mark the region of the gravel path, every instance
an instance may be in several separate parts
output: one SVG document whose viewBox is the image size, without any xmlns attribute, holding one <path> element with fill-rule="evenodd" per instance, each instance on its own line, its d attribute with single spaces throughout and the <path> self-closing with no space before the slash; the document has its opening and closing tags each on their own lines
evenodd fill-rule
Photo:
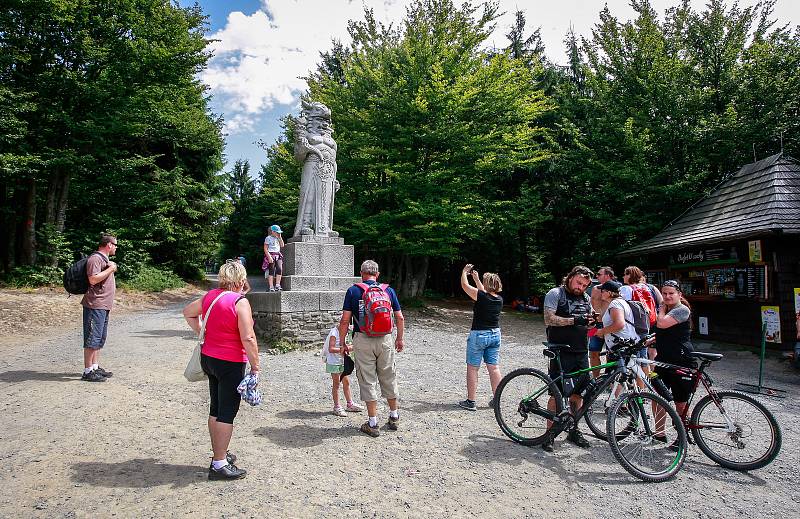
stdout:
<svg viewBox="0 0 800 519">
<path fill-rule="evenodd" d="M 256 409 L 244 405 L 238 417 L 231 447 L 250 474 L 238 482 L 207 482 L 206 475 L 210 451 L 206 429 L 207 387 L 184 382 L 181 371 L 195 342 L 176 305 L 165 309 L 113 317 L 103 364 L 116 375 L 101 385 L 78 381 L 80 331 L 77 323 L 30 344 L 6 340 L 0 366 L 0 405 L 5 419 L 0 423 L 0 517 L 254 517 L 440 517 L 444 516 L 555 517 L 793 517 L 800 506 L 797 484 L 800 377 L 784 364 L 767 361 L 768 384 L 789 391 L 787 399 L 765 399 L 783 427 L 784 449 L 769 467 L 750 474 L 724 470 L 692 447 L 684 470 L 672 482 L 646 485 L 632 478 L 617 464 L 606 444 L 592 438 L 589 451 L 558 440 L 554 456 L 512 443 L 502 435 L 487 404 L 490 394 L 485 370 L 481 374 L 478 412 L 471 413 L 454 406 L 464 393 L 464 350 L 470 315 L 467 305 L 408 313 L 407 351 L 398 356 L 403 427 L 396 433 L 384 429 L 377 440 L 356 431 L 365 415 L 338 418 L 330 414 L 329 377 L 315 351 L 263 357 L 265 403 Z M 528 365 L 544 367 L 539 345 L 544 335 L 540 317 L 507 313 L 503 318 L 502 371 Z M 753 378 L 758 359 L 746 352 L 732 352 L 711 371 L 719 387 L 732 387 L 736 381 Z M 386 409 L 381 407 L 381 423 L 386 421 Z"/>
</svg>

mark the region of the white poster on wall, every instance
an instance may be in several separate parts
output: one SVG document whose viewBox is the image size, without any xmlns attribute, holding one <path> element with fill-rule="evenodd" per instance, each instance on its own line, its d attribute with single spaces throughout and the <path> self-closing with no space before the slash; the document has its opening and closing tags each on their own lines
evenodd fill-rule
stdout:
<svg viewBox="0 0 800 519">
<path fill-rule="evenodd" d="M 699 316 L 698 319 L 699 334 L 702 335 L 707 335 L 709 334 L 708 327 L 708 318 L 703 316 Z"/>
</svg>

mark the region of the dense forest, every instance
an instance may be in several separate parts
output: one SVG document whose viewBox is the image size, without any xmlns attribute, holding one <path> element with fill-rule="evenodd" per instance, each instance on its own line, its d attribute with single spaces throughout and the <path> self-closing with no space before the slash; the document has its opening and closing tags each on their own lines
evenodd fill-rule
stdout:
<svg viewBox="0 0 800 519">
<path fill-rule="evenodd" d="M 214 226 L 225 212 L 221 120 L 209 114 L 206 88 L 196 77 L 206 64 L 205 18 L 199 8 L 182 9 L 164 0 L 51 0 L 43 1 L 6 1 L 0 12 L 0 202 L 0 269 L 7 279 L 43 283 L 60 281 L 61 270 L 71 262 L 75 253 L 93 250 L 102 231 L 118 234 L 120 274 L 127 280 L 154 268 L 188 277 L 197 276 L 204 256 L 215 253 L 218 231 Z"/>
<path fill-rule="evenodd" d="M 574 263 L 617 265 L 615 257 L 628 246 L 652 236 L 741 165 L 780 151 L 800 157 L 800 28 L 775 24 L 770 0 L 748 7 L 716 0 L 697 12 L 686 1 L 658 14 L 646 0 L 631 1 L 637 15 L 624 23 L 605 7 L 590 34 L 565 34 L 563 66 L 548 59 L 536 25 L 535 9 L 517 13 L 503 49 L 487 46 L 500 14 L 493 3 L 417 0 L 410 5 L 404 19 L 386 27 L 367 9 L 364 20 L 349 22 L 350 44 L 334 41 L 308 76 L 307 98 L 331 107 L 340 168 L 334 227 L 356 250 L 356 262 L 368 257 L 378 260 L 383 274 L 405 297 L 455 292 L 459 269 L 467 261 L 501 274 L 509 296 L 544 291 Z M 209 256 L 260 258 L 266 226 L 277 222 L 291 234 L 296 214 L 300 167 L 292 158 L 294 118 L 283 120 L 283 135 L 275 143 L 262 143 L 268 162 L 256 173 L 241 159 L 222 172 L 221 120 L 208 112 L 205 87 L 196 80 L 206 61 L 203 15 L 198 8 L 181 9 L 164 0 L 122 0 L 111 2 L 55 0 L 17 3 L 0 13 L 0 194 L 2 198 L 0 267 L 5 275 L 57 272 L 73 251 L 86 248 L 101 229 L 120 233 L 122 265 L 159 268 L 191 277 Z"/>
</svg>

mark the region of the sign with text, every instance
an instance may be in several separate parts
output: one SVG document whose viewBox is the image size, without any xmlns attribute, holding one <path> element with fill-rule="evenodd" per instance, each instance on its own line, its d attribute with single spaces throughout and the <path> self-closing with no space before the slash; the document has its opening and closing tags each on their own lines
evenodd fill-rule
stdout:
<svg viewBox="0 0 800 519">
<path fill-rule="evenodd" d="M 779 306 L 761 306 L 761 315 L 762 325 L 766 325 L 766 342 L 777 343 L 781 343 L 781 336 L 780 317 Z"/>
<path fill-rule="evenodd" d="M 726 263 L 737 262 L 739 258 L 736 247 L 728 247 L 726 248 L 714 248 L 698 250 L 687 250 L 673 254 L 670 258 L 670 264 L 678 266 L 683 265 L 697 265 L 707 263 Z"/>
<path fill-rule="evenodd" d="M 754 240 L 752 241 L 748 241 L 749 261 L 755 263 L 763 261 L 761 242 L 761 240 Z"/>
</svg>

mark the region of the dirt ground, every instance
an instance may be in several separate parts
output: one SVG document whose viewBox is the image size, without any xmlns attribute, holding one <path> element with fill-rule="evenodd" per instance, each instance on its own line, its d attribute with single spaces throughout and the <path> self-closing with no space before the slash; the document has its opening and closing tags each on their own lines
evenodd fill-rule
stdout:
<svg viewBox="0 0 800 519">
<path fill-rule="evenodd" d="M 783 429 L 783 451 L 769 467 L 748 474 L 721 469 L 692 446 L 686 465 L 675 481 L 646 485 L 628 475 L 614 459 L 607 445 L 591 437 L 592 449 L 584 450 L 558 439 L 554 455 L 516 444 L 503 437 L 486 402 L 491 396 L 485 371 L 481 373 L 478 412 L 463 411 L 454 404 L 464 397 L 464 349 L 470 318 L 469 307 L 456 305 L 408 312 L 407 350 L 397 357 L 401 395 L 401 430 L 394 433 L 383 428 L 377 440 L 357 432 L 365 414 L 341 418 L 331 415 L 329 377 L 314 350 L 262 357 L 264 403 L 258 407 L 242 406 L 231 446 L 249 476 L 236 482 L 210 482 L 205 478 L 211 452 L 205 424 L 208 408 L 207 385 L 186 383 L 181 373 L 196 340 L 180 315 L 180 304 L 170 303 L 162 308 L 113 313 L 102 365 L 116 374 L 105 383 L 92 384 L 79 381 L 81 367 L 79 308 L 34 320 L 55 326 L 3 329 L 0 362 L 0 405 L 4 418 L 0 423 L 0 517 L 460 517 L 794 517 L 800 507 L 797 485 L 800 375 L 783 363 L 767 360 L 767 384 L 788 391 L 786 399 L 764 398 Z M 524 366 L 544 367 L 540 343 L 545 334 L 539 316 L 503 314 L 502 371 Z M 726 352 L 726 357 L 711 369 L 718 387 L 754 379 L 758 358 L 747 352 Z M 3 315 L 41 314 L 34 297 L 20 293 L 16 308 L 3 305 Z M 386 421 L 386 409 L 381 407 L 381 425 Z"/>
</svg>

